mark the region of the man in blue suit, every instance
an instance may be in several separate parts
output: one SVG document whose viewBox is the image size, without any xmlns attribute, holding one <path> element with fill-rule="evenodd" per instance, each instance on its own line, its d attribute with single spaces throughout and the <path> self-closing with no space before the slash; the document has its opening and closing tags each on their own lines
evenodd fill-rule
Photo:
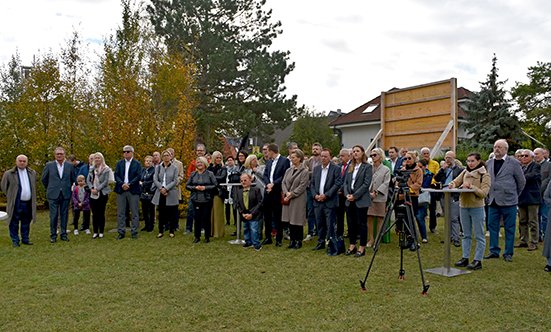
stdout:
<svg viewBox="0 0 551 332">
<path fill-rule="evenodd" d="M 404 158 L 400 157 L 397 147 L 391 146 L 388 151 L 389 159 L 391 163 L 392 169 L 391 167 L 391 172 L 393 176 L 396 172 L 396 171 L 401 169 Z"/>
<path fill-rule="evenodd" d="M 318 245 L 311 250 L 315 250 L 325 249 L 325 240 L 326 236 L 330 237 L 335 236 L 336 216 L 337 208 L 339 204 L 338 195 L 338 191 L 341 186 L 341 177 L 340 168 L 331 161 L 332 157 L 331 150 L 326 148 L 322 150 L 320 155 L 321 165 L 316 166 L 313 171 L 309 189 L 313 200 L 313 207 L 315 215 L 318 232 Z"/>
<path fill-rule="evenodd" d="M 57 235 L 58 215 L 60 224 L 60 236 L 62 241 L 69 241 L 66 230 L 67 226 L 69 203 L 72 194 L 71 189 L 72 185 L 75 181 L 73 169 L 73 164 L 65 160 L 66 151 L 63 148 L 59 147 L 55 149 L 55 161 L 46 163 L 41 179 L 41 181 L 46 189 L 46 196 L 49 202 L 50 218 L 50 229 L 51 233 L 50 238 L 51 243 L 56 243 Z"/>
<path fill-rule="evenodd" d="M 501 250 L 499 246 L 499 240 L 500 220 L 503 218 L 505 233 L 505 243 L 504 260 L 511 263 L 514 250 L 515 231 L 516 223 L 518 198 L 522 191 L 526 182 L 520 162 L 513 157 L 507 155 L 508 148 L 508 144 L 506 140 L 497 140 L 494 145 L 494 149 L 495 159 L 490 159 L 487 163 L 487 171 L 491 177 L 491 186 L 488 196 L 489 200 L 488 219 L 488 227 L 490 234 L 490 254 L 486 255 L 484 259 L 498 258 Z"/>
<path fill-rule="evenodd" d="M 270 159 L 267 164 L 263 177 L 264 182 L 266 185 L 265 189 L 264 202 L 265 238 L 261 245 L 273 244 L 271 235 L 272 229 L 272 220 L 277 230 L 276 241 L 276 246 L 280 247 L 283 236 L 283 231 L 281 223 L 282 210 L 281 197 L 282 188 L 281 183 L 286 171 L 290 166 L 290 162 L 288 158 L 282 157 L 279 153 L 279 147 L 274 142 L 268 146 L 267 152 Z"/>
<path fill-rule="evenodd" d="M 123 147 L 124 159 L 118 161 L 116 164 L 114 177 L 116 182 L 114 190 L 117 195 L 117 222 L 118 240 L 124 239 L 126 231 L 126 209 L 129 205 L 131 213 L 131 232 L 133 240 L 137 238 L 139 227 L 139 201 L 141 190 L 139 183 L 142 167 L 141 163 L 133 158 L 134 148 L 129 145 Z"/>
<path fill-rule="evenodd" d="M 338 192 L 338 201 L 339 203 L 337 209 L 337 237 L 344 235 L 344 223 L 346 208 L 345 202 L 346 202 L 342 185 L 343 185 L 350 162 L 351 157 L 349 148 L 342 148 L 339 154 L 340 163 L 336 165 L 339 167 L 339 172 L 341 176 L 341 184 L 340 188 Z"/>
</svg>

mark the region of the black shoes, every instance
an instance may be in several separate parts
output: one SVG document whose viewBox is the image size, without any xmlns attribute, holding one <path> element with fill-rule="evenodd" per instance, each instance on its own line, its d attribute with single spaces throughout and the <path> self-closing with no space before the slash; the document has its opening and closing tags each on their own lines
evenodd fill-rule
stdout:
<svg viewBox="0 0 551 332">
<path fill-rule="evenodd" d="M 358 258 L 364 256 L 365 254 L 365 248 L 364 251 L 357 251 L 357 252 L 354 257 L 354 258 Z"/>
<path fill-rule="evenodd" d="M 117 240 L 120 240 L 125 238 L 125 235 L 119 234 L 117 238 Z"/>
<path fill-rule="evenodd" d="M 475 260 L 473 260 L 472 263 L 467 266 L 467 269 L 472 270 L 478 270 L 482 268 L 482 266 L 481 261 Z"/>
<path fill-rule="evenodd" d="M 353 247 L 355 248 L 351 250 L 349 249 L 345 252 L 345 256 L 347 256 L 355 254 L 357 250 L 357 247 Z"/>
<path fill-rule="evenodd" d="M 236 236 L 237 234 L 236 230 L 235 232 L 231 233 L 231 236 Z"/>
<path fill-rule="evenodd" d="M 459 267 L 467 267 L 469 264 L 469 262 L 467 258 L 463 258 L 454 264 L 456 265 L 454 266 Z"/>
<path fill-rule="evenodd" d="M 507 262 L 513 262 L 512 255 L 504 255 L 504 260 Z"/>
<path fill-rule="evenodd" d="M 276 239 L 276 247 L 281 247 L 282 245 L 281 241 L 277 241 Z"/>
<path fill-rule="evenodd" d="M 453 243 L 455 247 L 460 247 L 460 243 L 459 240 L 454 240 Z"/>
<path fill-rule="evenodd" d="M 488 255 L 484 256 L 484 259 L 494 259 L 499 258 L 499 255 L 498 255 L 494 253 L 489 253 Z"/>
<path fill-rule="evenodd" d="M 22 241 L 22 244 L 27 245 L 34 245 L 32 242 L 28 241 Z"/>
<path fill-rule="evenodd" d="M 294 245 L 293 249 L 297 250 L 301 248 L 302 246 L 302 241 L 296 241 L 295 246 Z"/>
<path fill-rule="evenodd" d="M 52 243 L 56 243 L 58 241 L 54 238 L 53 238 L 49 241 Z"/>
<path fill-rule="evenodd" d="M 318 243 L 318 244 L 314 249 L 313 247 L 312 251 L 321 250 L 325 248 L 325 244 L 323 243 Z"/>
<path fill-rule="evenodd" d="M 191 243 L 195 243 L 193 244 L 198 243 L 200 242 L 200 238 L 195 238 L 193 242 Z"/>
<path fill-rule="evenodd" d="M 13 242 L 13 246 L 14 248 L 19 247 L 20 247 L 19 243 L 17 242 Z"/>
<path fill-rule="evenodd" d="M 206 238 L 203 242 L 204 244 L 205 242 L 205 244 L 210 242 L 209 238 Z"/>
<path fill-rule="evenodd" d="M 69 242 L 69 239 L 66 237 L 61 237 L 61 240 L 64 241 Z"/>
<path fill-rule="evenodd" d="M 269 237 L 265 239 L 261 244 L 262 246 L 271 244 L 273 243 L 271 237 L 270 239 Z"/>
<path fill-rule="evenodd" d="M 137 234 L 133 234 L 132 237 L 132 239 L 137 239 L 138 238 Z"/>
<path fill-rule="evenodd" d="M 544 269 L 544 271 L 549 272 L 551 272 L 551 265 L 546 265 Z"/>
<path fill-rule="evenodd" d="M 297 241 L 293 240 L 291 240 L 289 246 L 287 246 L 287 249 L 291 249 L 295 247 Z"/>
</svg>

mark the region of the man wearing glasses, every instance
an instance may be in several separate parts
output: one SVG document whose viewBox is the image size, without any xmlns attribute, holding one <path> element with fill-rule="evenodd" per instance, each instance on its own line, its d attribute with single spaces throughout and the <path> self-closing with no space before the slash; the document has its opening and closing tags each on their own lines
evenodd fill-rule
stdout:
<svg viewBox="0 0 551 332">
<path fill-rule="evenodd" d="M 269 159 L 267 152 L 268 152 L 268 144 L 265 144 L 262 148 L 263 157 L 258 161 L 259 166 L 266 166 Z"/>
<path fill-rule="evenodd" d="M 515 231 L 517 211 L 518 198 L 524 188 L 526 182 L 520 162 L 513 157 L 507 155 L 508 148 L 508 144 L 506 140 L 497 140 L 494 145 L 494 149 L 495 159 L 490 159 L 487 163 L 487 171 L 491 177 L 491 185 L 488 197 L 489 201 L 488 216 L 488 227 L 490 234 L 490 253 L 483 258 L 486 259 L 498 258 L 501 251 L 499 244 L 500 219 L 503 218 L 505 233 L 505 243 L 504 260 L 511 263 L 514 250 Z"/>
<path fill-rule="evenodd" d="M 49 202 L 50 218 L 50 242 L 55 243 L 57 239 L 57 235 L 58 215 L 60 224 L 60 237 L 62 241 L 69 241 L 66 230 L 67 226 L 69 203 L 72 194 L 71 187 L 75 180 L 73 169 L 73 164 L 65 160 L 65 151 L 62 147 L 55 148 L 55 161 L 46 163 L 41 179 L 43 184 L 46 189 L 46 196 Z"/>
<path fill-rule="evenodd" d="M 522 192 L 519 197 L 518 207 L 519 215 L 519 223 L 520 241 L 514 248 L 528 247 L 528 251 L 532 251 L 538 248 L 539 233 L 538 212 L 539 208 L 542 203 L 541 188 L 541 165 L 534 161 L 534 154 L 531 150 L 525 149 L 522 153 L 522 160 L 524 175 L 526 182 Z"/>
<path fill-rule="evenodd" d="M 139 227 L 139 200 L 141 192 L 141 188 L 139 184 L 142 167 L 141 163 L 133 158 L 134 148 L 127 144 L 123 149 L 123 154 L 124 158 L 118 161 L 115 168 L 115 186 L 114 190 L 117 195 L 117 222 L 118 240 L 123 239 L 126 233 L 126 215 L 127 205 L 130 209 L 131 215 L 131 232 L 133 240 L 137 238 Z"/>
</svg>

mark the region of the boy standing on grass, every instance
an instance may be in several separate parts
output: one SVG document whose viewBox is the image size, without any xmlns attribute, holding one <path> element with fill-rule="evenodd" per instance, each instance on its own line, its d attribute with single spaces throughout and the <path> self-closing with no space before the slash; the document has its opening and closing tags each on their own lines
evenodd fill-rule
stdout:
<svg viewBox="0 0 551 332">
<path fill-rule="evenodd" d="M 74 205 L 74 213 L 73 218 L 74 230 L 74 234 L 77 235 L 79 234 L 78 227 L 78 223 L 81 210 L 83 213 L 83 218 L 82 229 L 85 229 L 86 234 L 90 234 L 89 226 L 90 222 L 90 197 L 89 193 L 85 189 L 86 187 L 85 178 L 83 175 L 79 175 L 77 178 L 78 187 L 77 185 L 73 190 L 72 198 Z"/>
<path fill-rule="evenodd" d="M 236 197 L 237 201 L 235 202 L 237 210 L 241 217 L 242 221 L 245 244 L 242 248 L 249 248 L 254 246 L 254 251 L 258 251 L 261 250 L 261 246 L 258 235 L 258 227 L 261 216 L 262 194 L 260 188 L 256 187 L 251 187 L 252 178 L 250 174 L 243 173 L 240 178 L 242 188 L 238 189 Z"/>
</svg>

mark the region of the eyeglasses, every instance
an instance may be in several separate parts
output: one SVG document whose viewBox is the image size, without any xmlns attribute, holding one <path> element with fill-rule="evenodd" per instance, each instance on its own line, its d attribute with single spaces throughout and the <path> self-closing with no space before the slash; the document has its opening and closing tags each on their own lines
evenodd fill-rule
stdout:
<svg viewBox="0 0 551 332">
<path fill-rule="evenodd" d="M 530 157 L 530 155 L 520 155 L 523 157 Z"/>
<path fill-rule="evenodd" d="M 64 155 L 66 153 L 56 153 L 56 155 Z"/>
<path fill-rule="evenodd" d="M 373 158 L 378 156 L 378 154 L 371 154 L 370 157 Z"/>
<path fill-rule="evenodd" d="M 412 160 L 414 158 L 411 157 L 407 157 L 404 159 L 408 160 Z"/>
<path fill-rule="evenodd" d="M 241 183 L 244 183 L 248 181 L 249 180 L 240 180 Z"/>
<path fill-rule="evenodd" d="M 133 151 L 130 151 L 124 150 L 123 153 L 130 153 Z"/>
</svg>

